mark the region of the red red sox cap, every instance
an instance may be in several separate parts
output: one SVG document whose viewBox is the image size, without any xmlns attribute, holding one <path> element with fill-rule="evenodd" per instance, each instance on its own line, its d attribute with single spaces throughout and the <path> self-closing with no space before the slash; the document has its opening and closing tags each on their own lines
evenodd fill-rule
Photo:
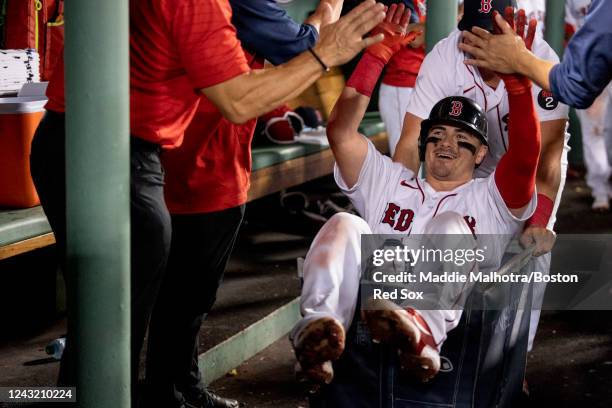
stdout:
<svg viewBox="0 0 612 408">
<path fill-rule="evenodd" d="M 510 6 L 516 8 L 516 0 L 464 0 L 464 14 L 458 25 L 459 30 L 471 30 L 472 26 L 477 26 L 492 32 L 492 15 L 493 11 L 496 11 L 503 15 L 505 8 Z"/>
</svg>

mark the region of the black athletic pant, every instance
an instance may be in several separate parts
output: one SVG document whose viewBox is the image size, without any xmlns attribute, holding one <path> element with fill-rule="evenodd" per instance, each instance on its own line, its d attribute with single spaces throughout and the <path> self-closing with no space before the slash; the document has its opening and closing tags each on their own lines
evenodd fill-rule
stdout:
<svg viewBox="0 0 612 408">
<path fill-rule="evenodd" d="M 148 394 L 147 400 L 156 403 L 150 406 L 179 407 L 184 397 L 195 398 L 204 388 L 198 368 L 198 335 L 201 323 L 214 304 L 217 290 L 222 280 L 224 271 L 235 241 L 244 213 L 244 205 L 217 212 L 188 215 L 172 215 L 172 243 L 166 273 L 150 322 L 146 366 L 146 374 Z"/>
<path fill-rule="evenodd" d="M 132 137 L 131 142 L 131 285 L 131 347 L 132 393 L 134 401 L 136 396 L 135 387 L 138 377 L 139 357 L 147 325 L 163 275 L 170 246 L 171 230 L 171 221 L 163 196 L 163 171 L 160 161 L 160 146 Z M 31 159 L 31 172 L 43 207 L 56 238 L 61 266 L 65 266 L 66 248 L 65 155 L 65 122 L 63 114 L 47 111 L 37 130 L 32 144 Z M 76 382 L 74 338 L 71 313 L 74 308 L 75 293 L 71 283 L 75 280 L 63 268 L 67 289 L 68 324 L 66 349 L 62 358 L 58 384 L 72 387 Z"/>
</svg>

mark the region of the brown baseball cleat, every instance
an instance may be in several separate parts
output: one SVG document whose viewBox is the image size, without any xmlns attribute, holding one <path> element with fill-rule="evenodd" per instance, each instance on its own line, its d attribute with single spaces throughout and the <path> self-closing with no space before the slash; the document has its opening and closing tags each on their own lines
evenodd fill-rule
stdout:
<svg viewBox="0 0 612 408">
<path fill-rule="evenodd" d="M 345 332 L 341 323 L 337 320 L 331 317 L 321 317 L 323 318 L 313 320 L 305 326 L 294 340 L 294 350 L 301 369 L 300 376 L 316 383 L 324 383 L 329 384 L 333 378 L 333 370 L 331 362 L 338 359 L 344 350 L 345 344 Z"/>
<path fill-rule="evenodd" d="M 402 309 L 393 302 L 386 300 L 371 300 L 367 306 L 367 310 L 363 310 L 363 315 L 369 328 L 374 342 L 382 342 L 397 347 L 401 368 L 416 378 L 424 382 L 431 380 L 438 372 L 440 368 L 440 359 L 438 349 L 427 324 L 419 314 L 412 309 Z"/>
</svg>

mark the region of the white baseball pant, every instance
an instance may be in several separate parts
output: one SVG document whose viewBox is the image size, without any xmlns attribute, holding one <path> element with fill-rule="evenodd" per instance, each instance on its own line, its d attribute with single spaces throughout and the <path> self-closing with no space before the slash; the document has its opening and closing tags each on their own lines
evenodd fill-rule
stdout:
<svg viewBox="0 0 612 408">
<path fill-rule="evenodd" d="M 536 335 L 546 288 L 547 283 L 534 283 L 532 306 L 530 321 L 528 347 L 528 351 L 532 351 L 534 339 Z M 566 181 L 568 165 L 568 155 L 570 150 L 569 143 L 570 134 L 566 131 L 564 143 L 564 147 L 561 158 L 560 173 L 560 184 L 554 204 L 552 213 L 548 224 L 546 228 L 554 232 L 554 226 L 556 222 L 556 216 Z M 547 253 L 531 260 L 528 266 L 528 270 L 541 272 L 544 274 L 550 274 L 551 258 L 551 253 Z"/>
<path fill-rule="evenodd" d="M 414 91 L 415 88 L 390 86 L 391 85 L 381 84 L 379 94 L 379 108 L 380 114 L 385 126 L 388 137 L 390 153 L 392 157 L 397 144 L 400 138 L 403 126 L 404 118 L 410 97 Z"/>
<path fill-rule="evenodd" d="M 303 271 L 303 286 L 300 301 L 300 307 L 303 318 L 297 323 L 290 335 L 291 339 L 297 338 L 302 329 L 311 321 L 323 317 L 332 317 L 338 320 L 347 331 L 350 327 L 356 309 L 361 277 L 361 234 L 373 234 L 368 224 L 360 217 L 345 213 L 337 213 L 321 229 L 315 238 L 305 259 Z M 429 326 L 436 344 L 441 344 L 446 338 L 446 333 L 457 326 L 461 317 L 462 310 L 418 310 Z M 471 237 L 471 231 L 461 215 L 451 212 L 446 212 L 438 215 L 429 222 L 423 234 L 460 234 Z M 449 297 L 444 301 L 450 304 L 455 303 L 471 290 L 471 285 L 459 284 L 444 284 L 444 296 Z M 430 296 L 438 297 L 440 295 L 432 292 Z M 441 299 L 434 299 L 438 304 Z"/>
<path fill-rule="evenodd" d="M 607 200 L 611 192 L 609 180 L 612 170 L 608 161 L 607 151 L 604 134 L 605 120 L 605 115 L 607 108 L 609 95 L 605 92 L 599 96 L 591 107 L 586 110 L 577 110 L 581 125 L 584 157 L 584 161 L 587 172 L 586 179 L 587 184 L 591 189 L 593 198 L 601 198 Z"/>
</svg>

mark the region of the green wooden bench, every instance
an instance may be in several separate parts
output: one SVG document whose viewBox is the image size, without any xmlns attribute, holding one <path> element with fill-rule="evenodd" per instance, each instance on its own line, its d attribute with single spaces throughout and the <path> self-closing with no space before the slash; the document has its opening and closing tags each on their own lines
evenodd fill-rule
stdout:
<svg viewBox="0 0 612 408">
<path fill-rule="evenodd" d="M 331 151 L 328 147 L 300 144 L 296 144 L 254 148 L 252 156 L 253 161 L 251 183 L 248 199 L 250 201 L 303 183 L 332 173 L 334 160 Z M 0 260 L 50 245 L 56 243 L 53 234 L 41 207 L 18 210 L 0 210 Z M 360 131 L 371 139 L 378 149 L 384 152 L 388 151 L 386 134 L 378 113 L 368 113 L 360 127 Z"/>
<path fill-rule="evenodd" d="M 313 145 L 293 144 L 288 145 L 254 148 L 252 155 L 252 166 L 251 187 L 248 198 L 250 201 L 300 184 L 332 173 L 334 161 L 330 148 Z M 201 367 L 208 367 L 203 372 L 203 382 L 209 383 L 218 378 L 268 346 L 287 333 L 299 318 L 299 299 L 295 299 L 287 304 L 223 342 L 199 356 Z M 16 210 L 0 210 L 0 260 L 50 245 L 56 242 L 41 206 L 28 209 Z M 377 113 L 368 113 L 360 126 L 360 132 L 366 135 L 381 152 L 388 153 L 388 144 L 383 125 Z M 59 306 L 59 310 L 63 310 L 63 306 Z"/>
<path fill-rule="evenodd" d="M 334 160 L 331 150 L 327 147 L 312 145 L 300 144 L 296 144 L 254 148 L 252 154 L 252 166 L 251 185 L 248 197 L 249 201 L 280 191 L 329 174 L 333 171 Z M 381 152 L 388 153 L 388 144 L 384 126 L 377 112 L 369 112 L 360 125 L 360 132 L 368 137 Z"/>
<path fill-rule="evenodd" d="M 49 224 L 40 205 L 39 207 L 19 210 L 6 210 L 0 211 L 0 260 L 5 259 L 26 252 L 53 244 L 55 240 Z"/>
</svg>

